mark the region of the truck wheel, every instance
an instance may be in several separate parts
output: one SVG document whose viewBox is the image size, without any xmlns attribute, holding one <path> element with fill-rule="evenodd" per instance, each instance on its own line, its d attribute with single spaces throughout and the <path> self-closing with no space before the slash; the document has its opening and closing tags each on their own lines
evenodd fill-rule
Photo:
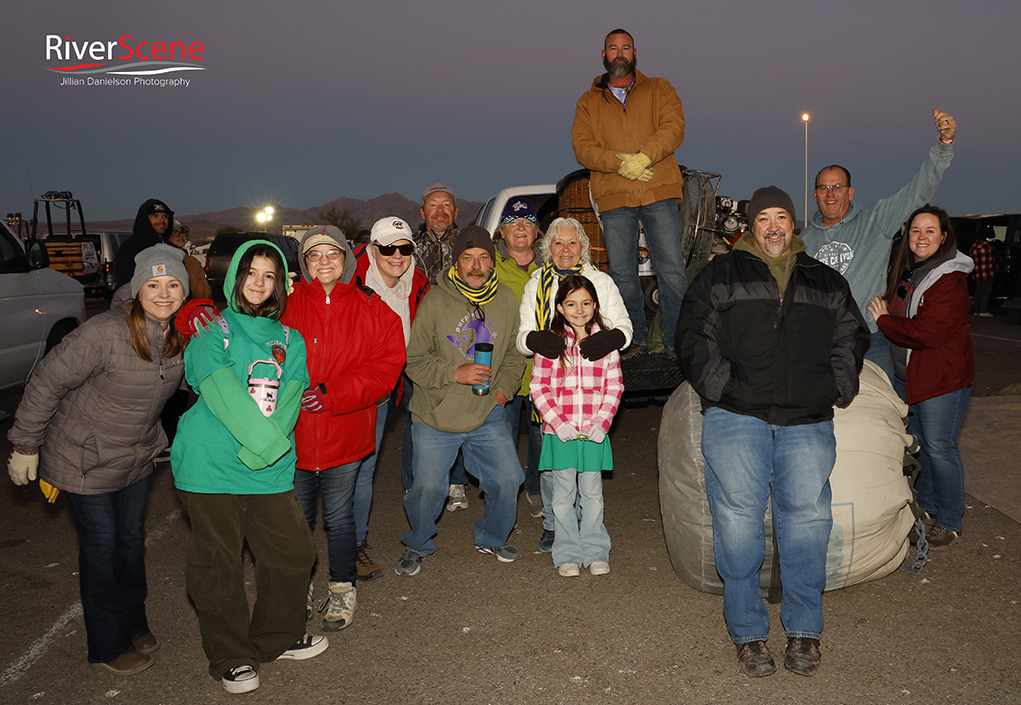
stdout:
<svg viewBox="0 0 1021 705">
<path fill-rule="evenodd" d="M 59 344 L 65 336 L 77 328 L 79 324 L 77 320 L 73 319 L 67 319 L 57 322 L 51 330 L 47 340 L 45 352 L 47 353 Z"/>
<path fill-rule="evenodd" d="M 654 313 L 659 310 L 659 298 L 658 283 L 652 283 L 644 290 L 645 304 L 646 308 Z"/>
</svg>

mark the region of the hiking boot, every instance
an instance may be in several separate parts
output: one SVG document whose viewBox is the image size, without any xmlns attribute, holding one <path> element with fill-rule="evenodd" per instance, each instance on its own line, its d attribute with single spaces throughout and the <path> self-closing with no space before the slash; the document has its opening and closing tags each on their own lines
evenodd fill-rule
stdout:
<svg viewBox="0 0 1021 705">
<path fill-rule="evenodd" d="M 770 653 L 765 641 L 757 640 L 736 645 L 738 661 L 743 673 L 750 677 L 764 677 L 775 673 L 776 668 L 774 660 Z"/>
<path fill-rule="evenodd" d="M 128 676 L 133 675 L 145 670 L 153 665 L 154 658 L 135 649 L 132 649 L 112 660 L 107 662 L 89 664 L 95 669 L 121 676 Z"/>
<path fill-rule="evenodd" d="M 595 561 L 589 565 L 590 575 L 597 576 L 608 574 L 610 571 L 609 563 L 605 561 Z"/>
<path fill-rule="evenodd" d="M 329 584 L 329 600 L 324 604 L 325 610 L 323 625 L 323 630 L 328 632 L 341 630 L 351 625 L 354 615 L 357 610 L 357 589 L 349 582 L 331 582 Z"/>
<path fill-rule="evenodd" d="M 525 494 L 530 507 L 530 516 L 534 518 L 540 518 L 543 514 L 543 506 L 541 496 L 540 494 Z"/>
<path fill-rule="evenodd" d="M 367 581 L 382 577 L 383 570 L 367 553 L 368 546 L 366 541 L 364 541 L 356 547 L 356 558 L 358 579 L 362 581 Z"/>
<path fill-rule="evenodd" d="M 148 633 L 131 640 L 134 648 L 142 654 L 148 655 L 158 651 L 161 645 L 155 636 L 150 633 Z"/>
<path fill-rule="evenodd" d="M 396 565 L 395 571 L 397 575 L 414 576 L 419 572 L 424 556 L 408 548 L 402 557 L 398 561 Z"/>
<path fill-rule="evenodd" d="M 819 639 L 804 637 L 789 638 L 784 661 L 784 665 L 786 669 L 796 674 L 806 676 L 813 676 L 817 671 L 821 660 L 820 643 Z"/>
<path fill-rule="evenodd" d="M 231 669 L 224 673 L 221 679 L 223 686 L 228 693 L 236 694 L 250 692 L 258 688 L 260 684 L 258 674 L 251 665 L 243 665 Z"/>
<path fill-rule="evenodd" d="M 306 607 L 306 621 L 310 620 L 315 609 L 314 604 L 314 590 L 312 581 L 310 581 L 307 592 Z"/>
<path fill-rule="evenodd" d="M 539 542 L 540 551 L 544 553 L 552 553 L 555 535 L 554 530 L 544 530 Z"/>
<path fill-rule="evenodd" d="M 476 545 L 476 550 L 480 553 L 489 555 L 493 555 L 501 562 L 512 562 L 521 556 L 520 551 L 508 543 L 500 546 L 482 546 Z"/>
<path fill-rule="evenodd" d="M 329 644 L 327 637 L 320 635 L 307 634 L 280 655 L 276 660 L 304 660 L 317 656 L 328 648 Z"/>
<path fill-rule="evenodd" d="M 448 502 L 446 508 L 449 511 L 462 510 L 467 509 L 468 505 L 465 492 L 465 486 L 452 484 L 449 488 Z"/>
<path fill-rule="evenodd" d="M 959 539 L 959 533 L 938 525 L 934 525 L 926 532 L 929 548 L 937 550 L 947 549 Z"/>
<path fill-rule="evenodd" d="M 558 567 L 558 574 L 563 577 L 575 577 L 580 575 L 580 565 L 573 563 L 566 563 Z"/>
</svg>

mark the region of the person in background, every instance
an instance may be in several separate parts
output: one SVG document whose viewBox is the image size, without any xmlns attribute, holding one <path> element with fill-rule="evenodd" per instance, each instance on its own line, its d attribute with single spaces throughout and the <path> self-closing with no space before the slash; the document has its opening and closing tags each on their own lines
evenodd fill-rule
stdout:
<svg viewBox="0 0 1021 705">
<path fill-rule="evenodd" d="M 212 294 L 211 288 L 205 275 L 204 269 L 197 259 L 189 253 L 189 242 L 190 228 L 175 220 L 170 236 L 167 240 L 169 244 L 179 248 L 185 252 L 184 263 L 189 275 L 190 287 L 190 299 L 210 299 Z"/>
<path fill-rule="evenodd" d="M 328 600 L 324 602 L 323 631 L 335 631 L 350 626 L 357 608 L 357 545 L 354 506 L 357 482 L 367 459 L 376 457 L 376 432 L 379 404 L 384 404 L 398 381 L 406 359 L 401 319 L 381 298 L 355 278 L 356 262 L 344 232 L 329 224 L 308 229 L 300 241 L 302 278 L 295 284 L 282 321 L 298 330 L 309 343 L 307 360 L 310 383 L 303 397 L 295 434 L 297 461 L 294 482 L 309 528 L 314 528 L 320 499 L 328 546 Z M 313 606 L 314 590 L 310 581 L 307 610 Z"/>
<path fill-rule="evenodd" d="M 956 238 L 946 211 L 927 205 L 912 213 L 902 227 L 903 236 L 893 254 L 885 297 L 876 296 L 867 306 L 883 334 L 891 341 L 895 371 L 894 388 L 912 408 L 908 420 L 908 431 L 918 439 L 921 470 L 915 484 L 918 505 L 923 512 L 923 522 L 930 524 L 928 538 L 930 549 L 944 549 L 956 542 L 961 533 L 964 510 L 964 469 L 957 443 L 975 375 L 975 363 L 968 318 L 971 305 L 966 278 L 974 266 L 970 258 L 957 250 Z"/>
<path fill-rule="evenodd" d="M 995 277 L 999 270 L 999 266 L 996 261 L 993 247 L 983 235 L 978 235 L 969 250 L 969 254 L 974 263 L 974 268 L 971 275 L 974 286 L 974 295 L 973 312 L 980 317 L 992 317 L 993 314 L 988 311 L 988 307 L 992 292 Z"/>
<path fill-rule="evenodd" d="M 133 279 L 136 255 L 143 250 L 165 241 L 174 217 L 174 212 L 163 202 L 157 199 L 148 199 L 139 207 L 132 229 L 133 234 L 118 249 L 114 257 L 115 275 L 118 287 L 122 287 Z"/>
<path fill-rule="evenodd" d="M 361 245 L 355 249 L 356 276 L 371 289 L 400 317 L 405 345 L 410 338 L 410 330 L 420 301 L 429 288 L 429 283 L 422 271 L 416 267 L 413 253 L 414 243 L 410 226 L 400 218 L 389 216 L 376 221 L 369 232 L 369 246 Z M 373 480 L 388 411 L 403 403 L 406 407 L 410 400 L 412 387 L 403 372 L 394 390 L 382 399 L 377 407 L 375 433 L 375 451 L 360 462 L 354 494 L 353 508 L 355 521 L 358 579 L 371 580 L 382 576 L 383 570 L 368 554 L 367 531 L 373 493 Z M 411 423 L 408 415 L 401 454 L 412 455 Z"/>
<path fill-rule="evenodd" d="M 585 339 L 579 347 L 582 356 L 589 361 L 597 361 L 614 351 L 624 350 L 631 341 L 632 323 L 613 278 L 592 266 L 588 238 L 581 223 L 574 218 L 558 218 L 551 223 L 542 241 L 541 248 L 544 265 L 532 273 L 520 301 L 520 322 L 516 342 L 518 351 L 527 356 L 540 354 L 549 359 L 559 359 L 567 346 L 562 338 L 551 332 L 549 328 L 555 313 L 554 303 L 561 280 L 571 274 L 582 274 L 594 284 L 601 304 L 601 315 L 607 326 Z M 539 541 L 540 550 L 548 554 L 552 551 L 555 538 L 555 521 L 552 509 L 553 485 L 552 473 L 541 472 L 540 487 L 543 510 L 543 532 Z M 533 420 L 540 422 L 537 412 Z"/>
<path fill-rule="evenodd" d="M 79 579 L 90 665 L 122 677 L 150 668 L 160 643 L 150 630 L 146 614 L 147 584 L 145 566 L 144 506 L 154 461 L 168 442 L 159 422 L 160 410 L 182 381 L 185 339 L 171 323 L 190 291 L 181 251 L 161 243 L 137 253 L 130 283 L 131 300 L 87 320 L 44 357 L 28 381 L 8 436 L 14 447 L 7 467 L 14 483 L 22 486 L 37 479 L 64 493 L 73 514 L 79 541 Z"/>
<path fill-rule="evenodd" d="M 535 210 L 527 199 L 512 199 L 505 207 L 494 237 L 495 247 L 495 269 L 501 283 L 511 288 L 520 303 L 525 287 L 531 276 L 544 262 L 541 248 L 537 240 L 540 233 Z M 523 375 L 521 388 L 505 407 L 512 437 L 517 445 L 522 412 L 528 429 L 527 463 L 525 475 L 526 496 L 530 505 L 532 518 L 542 517 L 543 512 L 538 465 L 542 441 L 542 428 L 537 421 L 532 420 L 533 406 L 529 390 L 533 361 L 529 358 Z"/>
</svg>

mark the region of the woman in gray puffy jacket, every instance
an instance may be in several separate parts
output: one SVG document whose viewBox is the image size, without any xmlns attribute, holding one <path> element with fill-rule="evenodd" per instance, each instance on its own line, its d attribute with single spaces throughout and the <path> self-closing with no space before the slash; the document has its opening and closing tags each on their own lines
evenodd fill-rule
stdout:
<svg viewBox="0 0 1021 705">
<path fill-rule="evenodd" d="M 147 592 L 144 561 L 143 512 L 148 481 L 155 459 L 168 444 L 159 420 L 163 405 L 182 382 L 184 338 L 171 323 L 190 290 L 182 250 L 161 243 L 138 253 L 131 285 L 131 300 L 91 319 L 69 335 L 41 361 L 28 382 L 8 437 L 15 447 L 7 466 L 14 484 L 25 485 L 37 478 L 53 501 L 55 489 L 64 493 L 73 512 L 80 544 L 79 559 L 80 589 L 87 635 L 89 661 L 95 668 L 119 675 L 133 675 L 151 666 L 159 643 L 149 630 L 144 609 Z"/>
</svg>

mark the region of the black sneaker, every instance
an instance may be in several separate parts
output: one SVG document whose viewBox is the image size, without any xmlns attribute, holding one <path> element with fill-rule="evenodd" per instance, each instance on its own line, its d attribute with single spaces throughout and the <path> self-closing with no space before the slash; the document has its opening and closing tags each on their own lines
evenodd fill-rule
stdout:
<svg viewBox="0 0 1021 705">
<path fill-rule="evenodd" d="M 817 672 L 821 659 L 820 643 L 819 639 L 804 637 L 793 637 L 788 639 L 788 643 L 784 661 L 784 665 L 786 669 L 796 674 L 806 676 L 813 676 Z"/>
<path fill-rule="evenodd" d="M 260 684 L 259 677 L 252 665 L 243 665 L 231 669 L 224 673 L 221 679 L 223 685 L 226 691 L 233 694 L 245 693 L 253 691 L 258 688 Z"/>
<path fill-rule="evenodd" d="M 544 530 L 539 542 L 540 551 L 544 553 L 552 553 L 555 537 L 555 532 L 551 530 Z"/>
<path fill-rule="evenodd" d="M 746 642 L 736 645 L 738 661 L 743 673 L 750 677 L 763 677 L 771 675 L 776 672 L 776 667 L 765 641 L 757 640 L 756 641 Z"/>
<path fill-rule="evenodd" d="M 501 562 L 512 562 L 521 556 L 520 551 L 508 543 L 500 546 L 484 546 L 476 545 L 476 550 L 480 553 L 489 555 L 493 555 Z"/>
<path fill-rule="evenodd" d="M 329 645 L 329 641 L 325 636 L 319 635 L 312 635 L 306 633 L 305 636 L 276 658 L 279 660 L 303 660 L 315 657 L 327 649 Z"/>
<path fill-rule="evenodd" d="M 950 530 L 938 525 L 934 525 L 926 532 L 928 543 L 930 549 L 938 550 L 947 549 L 957 541 L 960 533 Z"/>
<path fill-rule="evenodd" d="M 395 569 L 396 575 L 409 576 L 414 576 L 419 572 L 424 556 L 410 549 L 406 549 L 405 553 L 397 562 Z"/>
</svg>

